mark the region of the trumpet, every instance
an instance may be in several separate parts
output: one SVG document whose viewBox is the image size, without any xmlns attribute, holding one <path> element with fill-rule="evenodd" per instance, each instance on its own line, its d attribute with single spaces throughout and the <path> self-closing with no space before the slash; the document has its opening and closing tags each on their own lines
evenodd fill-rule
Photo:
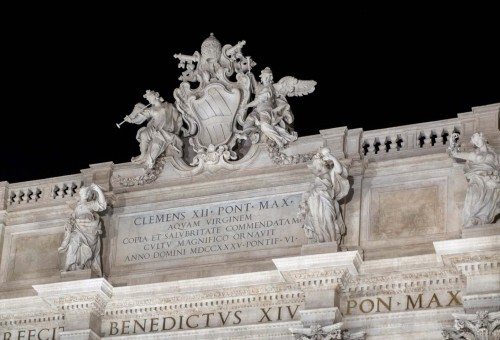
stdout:
<svg viewBox="0 0 500 340">
<path fill-rule="evenodd" d="M 152 105 L 151 103 L 145 106 L 140 110 L 135 112 L 136 113 L 132 112 L 133 115 L 134 113 L 134 116 L 138 114 L 148 107 Z M 117 123 L 116 124 L 116 125 L 119 129 L 121 125 L 127 121 L 125 120 L 121 121 L 123 122 Z M 130 115 L 127 115 L 127 117 L 130 117 Z"/>
</svg>

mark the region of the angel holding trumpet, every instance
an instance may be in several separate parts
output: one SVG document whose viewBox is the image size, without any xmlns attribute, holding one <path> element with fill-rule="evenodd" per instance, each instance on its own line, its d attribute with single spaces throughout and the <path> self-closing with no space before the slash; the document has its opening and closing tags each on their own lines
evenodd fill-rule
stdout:
<svg viewBox="0 0 500 340">
<path fill-rule="evenodd" d="M 148 122 L 146 126 L 140 128 L 137 133 L 136 138 L 139 142 L 140 154 L 130 160 L 134 163 L 143 164 L 147 170 L 152 169 L 159 155 L 165 152 L 168 155 L 177 155 L 182 156 L 182 141 L 179 136 L 183 122 L 181 115 L 174 105 L 164 101 L 157 91 L 147 90 L 143 97 L 147 99 L 149 103 L 147 106 L 139 102 L 135 106 L 131 114 L 124 117 L 124 122 L 137 124 L 141 124 L 147 120 Z M 121 123 L 116 125 L 119 127 Z"/>
</svg>

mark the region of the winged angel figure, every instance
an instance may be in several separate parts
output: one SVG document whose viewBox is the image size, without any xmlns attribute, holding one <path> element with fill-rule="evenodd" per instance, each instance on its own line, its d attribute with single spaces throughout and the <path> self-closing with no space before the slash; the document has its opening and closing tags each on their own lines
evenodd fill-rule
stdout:
<svg viewBox="0 0 500 340">
<path fill-rule="evenodd" d="M 291 129 L 290 125 L 294 118 L 285 96 L 302 96 L 311 93 L 315 90 L 316 81 L 310 80 L 299 80 L 291 76 L 284 77 L 276 83 L 273 82 L 273 76 L 271 68 L 267 67 L 261 71 L 260 78 L 260 83 L 256 82 L 254 77 L 252 77 L 253 87 L 255 90 L 255 98 L 247 104 L 245 108 L 253 108 L 246 118 L 243 124 L 243 130 L 245 135 L 250 135 L 253 143 L 258 142 L 260 135 L 259 131 L 269 139 L 275 143 L 280 148 L 297 139 L 297 133 Z"/>
</svg>

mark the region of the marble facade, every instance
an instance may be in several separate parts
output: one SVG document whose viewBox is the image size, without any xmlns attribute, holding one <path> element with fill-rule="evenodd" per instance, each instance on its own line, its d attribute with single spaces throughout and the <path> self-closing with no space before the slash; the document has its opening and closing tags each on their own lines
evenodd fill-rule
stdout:
<svg viewBox="0 0 500 340">
<path fill-rule="evenodd" d="M 136 162 L 92 164 L 78 174 L 19 183 L 0 182 L 0 339 L 345 339 L 458 339 L 464 329 L 478 339 L 487 334 L 492 339 L 500 339 L 500 222 L 463 229 L 462 213 L 467 186 L 462 163 L 453 160 L 447 151 L 452 133 L 459 131 L 463 149 L 474 132 L 482 131 L 493 148 L 500 152 L 499 103 L 474 108 L 451 119 L 370 131 L 343 127 L 321 130 L 317 135 L 301 137 L 278 150 L 278 158 L 295 161 L 276 161 L 276 151 L 262 138 L 249 146 L 244 157 L 222 164 L 223 155 L 210 165 L 207 148 L 186 156 L 205 160 L 203 165 L 189 166 L 176 154 L 160 156 L 153 176 L 144 176 L 144 168 Z M 341 163 L 349 167 L 350 192 L 339 202 L 347 231 L 340 245 L 334 242 L 308 243 L 298 211 L 301 199 L 314 177 L 307 165 L 320 147 L 327 147 Z M 103 229 L 101 237 L 102 277 L 89 268 L 64 272 L 65 256 L 57 251 L 64 237 L 66 223 L 81 187 L 97 184 L 108 200 L 107 209 L 100 213 Z"/>
</svg>

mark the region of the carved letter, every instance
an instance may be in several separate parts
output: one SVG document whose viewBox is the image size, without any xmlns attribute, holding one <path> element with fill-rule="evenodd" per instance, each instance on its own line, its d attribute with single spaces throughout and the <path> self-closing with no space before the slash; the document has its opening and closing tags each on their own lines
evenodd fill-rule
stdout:
<svg viewBox="0 0 500 340">
<path fill-rule="evenodd" d="M 357 306 L 357 302 L 354 300 L 348 300 L 347 311 L 347 315 L 350 315 L 351 308 L 355 308 Z M 353 305 L 350 304 L 353 303 Z"/>
<path fill-rule="evenodd" d="M 460 292 L 460 290 L 458 290 L 455 295 L 452 291 L 448 291 L 448 293 L 451 295 L 450 300 L 447 306 L 450 306 L 454 301 L 456 304 L 457 305 L 461 305 L 463 304 L 459 301 L 457 296 Z"/>
<path fill-rule="evenodd" d="M 47 331 L 49 332 L 51 330 L 47 329 L 43 328 L 45 329 L 41 329 L 39 332 L 37 338 L 38 336 L 38 340 L 42 340 L 41 335 L 42 331 L 46 330 Z"/>
<path fill-rule="evenodd" d="M 163 320 L 163 325 L 162 330 L 170 330 L 174 328 L 176 324 L 176 320 L 172 317 L 164 317 Z M 171 319 L 172 321 L 172 326 L 169 328 L 165 328 L 166 323 L 166 319 Z"/>
<path fill-rule="evenodd" d="M 289 312 L 291 319 L 293 319 L 299 307 L 299 305 L 297 305 L 293 313 L 292 314 L 291 309 L 290 307 L 292 306 L 287 306 L 287 308 Z"/>
<path fill-rule="evenodd" d="M 146 327 L 146 321 L 148 320 L 144 319 L 144 323 L 145 324 L 141 325 L 138 320 L 134 320 L 134 335 L 136 332 L 136 326 L 138 326 L 142 331 L 144 334 Z"/>
<path fill-rule="evenodd" d="M 263 322 L 263 319 L 266 318 L 267 318 L 268 321 L 272 321 L 271 320 L 268 315 L 267 313 L 269 312 L 272 307 L 270 307 L 266 312 L 263 307 L 262 309 L 261 307 L 261 311 L 265 314 L 264 315 L 260 320 L 259 322 Z"/>
<path fill-rule="evenodd" d="M 239 315 L 237 315 L 243 311 L 239 310 L 237 312 L 236 310 L 234 314 L 235 316 L 238 320 L 239 321 L 234 321 L 233 324 L 240 324 L 242 320 L 241 319 Z"/>
<path fill-rule="evenodd" d="M 110 322 L 110 326 L 109 335 L 117 335 L 119 330 L 118 330 L 117 326 L 117 322 Z M 116 330 L 116 333 L 113 331 Z"/>
<path fill-rule="evenodd" d="M 151 319 L 150 332 L 157 331 L 158 331 L 158 323 L 159 319 L 157 318 L 153 318 Z M 155 327 L 155 329 L 152 328 Z"/>
<path fill-rule="evenodd" d="M 222 312 L 219 312 L 220 318 L 222 322 L 223 327 L 224 326 L 227 320 L 231 313 L 231 311 L 229 311 L 224 319 L 224 316 L 223 318 Z"/>
<path fill-rule="evenodd" d="M 199 326 L 198 323 L 194 326 L 191 326 L 189 323 L 190 318 L 193 317 L 199 317 L 199 315 L 191 315 L 187 317 L 186 322 L 187 327 L 192 328 L 197 328 Z"/>
<path fill-rule="evenodd" d="M 440 303 L 438 298 L 435 293 L 434 293 L 429 303 L 426 308 L 430 308 L 430 307 L 432 303 L 436 303 L 437 305 L 437 307 L 442 307 Z"/>
<path fill-rule="evenodd" d="M 364 313 L 368 313 L 372 311 L 374 307 L 374 302 L 370 299 L 366 299 L 362 301 L 361 301 L 359 309 Z M 366 302 L 368 301 L 369 302 L 370 308 L 368 311 L 365 311 L 363 307 L 365 303 Z"/>
<path fill-rule="evenodd" d="M 380 312 L 380 304 L 381 304 L 389 311 L 391 311 L 391 307 L 392 297 L 389 297 L 389 300 L 387 305 L 381 298 L 377 298 L 377 312 Z"/>
<path fill-rule="evenodd" d="M 125 331 L 127 331 L 127 335 L 128 333 L 129 329 L 128 331 L 129 324 L 125 325 L 125 323 L 129 323 L 130 321 L 128 320 L 124 320 L 126 321 L 122 321 L 122 330 L 121 334 L 125 334 Z"/>
<path fill-rule="evenodd" d="M 206 324 L 205 327 L 209 327 L 209 319 L 210 315 L 214 315 L 214 313 L 205 313 L 201 315 L 204 316 L 206 315 L 207 316 L 206 320 Z"/>
<path fill-rule="evenodd" d="M 414 310 L 418 302 L 419 306 L 418 308 L 422 308 L 422 294 L 419 294 L 415 302 L 414 303 L 410 295 L 407 295 L 407 305 L 406 309 L 408 310 L 409 308 L 410 303 L 412 307 Z"/>
</svg>

